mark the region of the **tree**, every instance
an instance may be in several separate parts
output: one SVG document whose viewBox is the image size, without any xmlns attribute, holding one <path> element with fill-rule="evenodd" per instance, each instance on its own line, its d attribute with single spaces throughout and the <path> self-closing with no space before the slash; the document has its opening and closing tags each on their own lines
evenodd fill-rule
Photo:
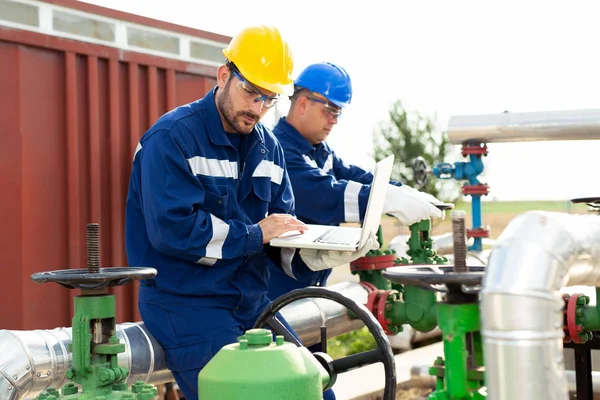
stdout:
<svg viewBox="0 0 600 400">
<path fill-rule="evenodd" d="M 393 153 L 395 157 L 394 168 L 392 174 L 392 179 L 397 180 L 425 192 L 429 193 L 443 201 L 456 203 L 460 196 L 459 183 L 454 180 L 441 180 L 428 173 L 426 183 L 421 186 L 416 184 L 412 167 L 413 161 L 418 157 L 423 157 L 429 170 L 439 163 L 449 161 L 448 157 L 454 155 L 450 146 L 446 133 L 438 131 L 432 118 L 426 117 L 417 112 L 409 114 L 398 99 L 391 107 L 389 112 L 390 120 L 380 124 L 379 131 L 374 134 L 374 159 L 378 161 Z"/>
</svg>

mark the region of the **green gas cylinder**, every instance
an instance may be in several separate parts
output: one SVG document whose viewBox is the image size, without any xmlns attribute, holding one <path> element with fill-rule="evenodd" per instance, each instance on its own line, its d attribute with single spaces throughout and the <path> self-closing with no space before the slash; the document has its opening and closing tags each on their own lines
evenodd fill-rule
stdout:
<svg viewBox="0 0 600 400">
<path fill-rule="evenodd" d="M 329 382 L 330 376 L 306 348 L 301 348 L 284 340 L 282 336 L 277 336 L 274 343 L 271 331 L 264 329 L 251 329 L 238 338 L 238 342 L 223 347 L 200 372 L 198 379 L 199 400 L 273 400 L 277 399 L 294 400 L 319 400 L 323 398 L 322 389 Z"/>
</svg>

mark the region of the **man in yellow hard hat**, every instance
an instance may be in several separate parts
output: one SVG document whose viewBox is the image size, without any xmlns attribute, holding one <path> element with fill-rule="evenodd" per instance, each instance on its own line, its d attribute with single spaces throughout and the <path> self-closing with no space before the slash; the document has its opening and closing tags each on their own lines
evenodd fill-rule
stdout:
<svg viewBox="0 0 600 400">
<path fill-rule="evenodd" d="M 260 120 L 282 95 L 290 95 L 293 90 L 292 74 L 293 62 L 289 46 L 276 28 L 264 26 L 254 26 L 242 30 L 225 49 L 226 64 L 218 68 L 216 86 L 203 98 L 164 114 L 142 137 L 135 152 L 126 207 L 126 247 L 129 265 L 152 266 L 159 271 L 155 278 L 141 282 L 139 297 L 140 314 L 148 329 L 164 348 L 168 366 L 187 399 L 198 399 L 197 378 L 199 372 L 224 345 L 235 342 L 255 321 L 267 304 L 268 258 L 292 277 L 311 273 L 311 263 L 333 267 L 361 256 L 377 244 L 373 237 L 360 251 L 345 254 L 347 259 L 332 257 L 324 252 L 321 260 L 304 260 L 292 249 L 270 248 L 269 240 L 289 231 L 304 231 L 307 227 L 294 217 L 294 200 L 280 144 Z"/>
</svg>

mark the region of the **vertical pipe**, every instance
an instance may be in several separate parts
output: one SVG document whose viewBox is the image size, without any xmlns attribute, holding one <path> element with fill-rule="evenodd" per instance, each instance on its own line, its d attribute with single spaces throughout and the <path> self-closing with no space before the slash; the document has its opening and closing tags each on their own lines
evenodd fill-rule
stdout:
<svg viewBox="0 0 600 400">
<path fill-rule="evenodd" d="M 482 211 L 481 206 L 481 195 L 476 195 L 472 195 L 472 228 L 475 229 L 480 228 L 482 223 L 481 216 Z M 482 238 L 478 237 L 473 237 L 474 241 L 472 247 L 471 245 L 470 250 L 477 251 L 482 251 L 483 247 L 482 242 Z"/>
<path fill-rule="evenodd" d="M 467 355 L 465 335 L 461 332 L 454 319 L 456 313 L 462 305 L 451 305 L 443 303 L 438 305 L 438 315 L 439 325 L 443 333 L 443 342 L 445 362 L 445 381 L 450 399 L 459 399 L 466 398 L 467 394 L 467 363 L 466 359 Z"/>
<path fill-rule="evenodd" d="M 576 391 L 577 399 L 593 399 L 592 374 L 592 365 L 591 350 L 582 346 L 575 346 L 574 348 L 576 383 Z"/>
<path fill-rule="evenodd" d="M 467 355 L 468 355 L 466 339 L 468 333 L 479 330 L 480 324 L 479 311 L 478 304 L 474 303 L 464 304 L 452 304 L 442 303 L 438 305 L 438 322 L 443 334 L 443 339 L 445 363 L 445 379 L 448 392 L 449 398 L 454 399 L 459 399 L 468 398 L 469 387 L 468 376 Z"/>
<path fill-rule="evenodd" d="M 566 284 L 572 284 L 600 286 L 600 218 L 595 215 L 571 215 L 559 213 L 532 211 L 523 214 L 511 221 L 494 245 L 493 254 L 489 261 L 481 293 L 482 333 L 484 344 L 488 398 L 495 400 L 511 400 L 517 398 L 569 399 L 564 367 L 563 351 L 564 301 L 558 290 Z"/>
</svg>

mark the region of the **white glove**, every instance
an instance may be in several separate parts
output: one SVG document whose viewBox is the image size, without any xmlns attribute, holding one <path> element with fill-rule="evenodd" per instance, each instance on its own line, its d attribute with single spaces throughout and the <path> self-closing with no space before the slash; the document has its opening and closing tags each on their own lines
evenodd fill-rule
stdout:
<svg viewBox="0 0 600 400">
<path fill-rule="evenodd" d="M 341 251 L 327 250 L 305 249 L 301 249 L 299 254 L 302 259 L 312 271 L 320 271 L 325 269 L 329 269 L 347 264 L 361 257 L 365 256 L 368 251 L 379 249 L 379 244 L 374 234 L 371 235 L 362 247 L 356 251 Z"/>
<path fill-rule="evenodd" d="M 388 187 L 384 207 L 384 213 L 393 215 L 404 225 L 408 226 L 418 222 L 424 219 L 433 218 L 444 218 L 444 212 L 433 205 L 443 203 L 433 196 L 415 189 L 407 185 L 395 186 L 390 184 Z"/>
</svg>

